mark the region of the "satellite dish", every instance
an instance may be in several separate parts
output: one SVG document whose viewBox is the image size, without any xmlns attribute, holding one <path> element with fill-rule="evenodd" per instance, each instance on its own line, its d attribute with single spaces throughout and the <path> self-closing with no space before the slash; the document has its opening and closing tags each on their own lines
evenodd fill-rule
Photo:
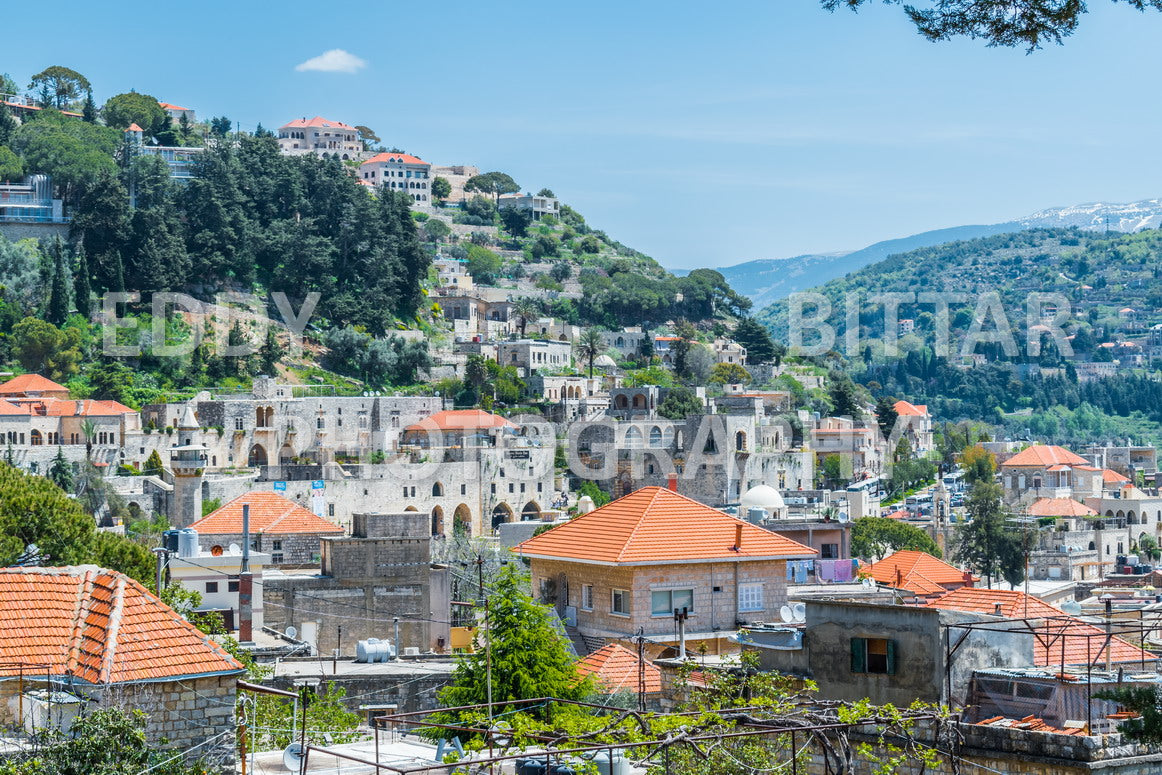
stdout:
<svg viewBox="0 0 1162 775">
<path fill-rule="evenodd" d="M 790 623 L 794 621 L 793 612 L 790 606 L 784 604 L 780 609 L 780 616 L 783 622 Z"/>
<path fill-rule="evenodd" d="M 850 518 L 847 512 L 840 511 L 837 516 L 839 522 L 844 523 L 848 522 Z"/>
<path fill-rule="evenodd" d="M 235 543 L 231 543 L 229 546 L 229 552 L 232 554 L 239 554 L 241 550 L 239 544 Z"/>
<path fill-rule="evenodd" d="M 292 639 L 297 639 L 298 633 L 298 629 L 292 625 L 287 627 L 284 633 L 287 638 Z"/>
<path fill-rule="evenodd" d="M 301 763 L 304 757 L 301 745 L 298 743 L 292 743 L 283 751 L 283 765 L 286 770 L 293 772 L 299 772 L 301 769 Z"/>
<path fill-rule="evenodd" d="M 805 617 L 806 607 L 804 603 L 800 602 L 793 605 L 792 610 L 793 617 L 795 622 L 805 622 Z"/>
</svg>

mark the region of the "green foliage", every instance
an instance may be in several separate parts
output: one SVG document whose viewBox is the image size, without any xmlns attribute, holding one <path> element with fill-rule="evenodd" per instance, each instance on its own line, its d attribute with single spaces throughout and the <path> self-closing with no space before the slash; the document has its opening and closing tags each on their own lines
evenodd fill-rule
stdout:
<svg viewBox="0 0 1162 775">
<path fill-rule="evenodd" d="M 730 363 L 718 363 L 711 369 L 709 382 L 713 384 L 748 384 L 751 380 L 751 375 L 745 368 L 738 364 Z"/>
<path fill-rule="evenodd" d="M 345 709 L 346 689 L 329 681 L 319 693 L 308 694 L 306 709 L 307 743 L 317 745 L 333 745 L 355 742 L 364 737 L 357 731 L 362 717 Z M 268 695 L 259 695 L 255 704 L 252 744 L 257 751 L 281 750 L 300 739 L 298 731 L 291 732 L 294 719 L 294 706 L 292 700 Z M 302 718 L 296 720 L 301 724 Z"/>
<path fill-rule="evenodd" d="M 484 247 L 477 245 L 469 245 L 467 249 L 467 262 L 466 269 L 476 282 L 483 284 L 494 284 L 501 268 L 501 259 L 496 253 Z"/>
<path fill-rule="evenodd" d="M 996 458 L 992 453 L 987 451 L 980 445 L 974 445 L 963 450 L 959 457 L 959 463 L 963 471 L 966 484 L 971 485 L 979 483 L 992 483 L 997 469 Z"/>
<path fill-rule="evenodd" d="M 44 374 L 55 381 L 62 381 L 77 372 L 82 355 L 80 348 L 81 342 L 81 332 L 75 327 L 58 328 L 50 322 L 27 316 L 13 328 L 11 338 L 13 355 L 25 370 Z"/>
<path fill-rule="evenodd" d="M 772 339 L 768 330 L 752 317 L 744 317 L 739 321 L 732 334 L 733 339 L 747 349 L 747 363 L 752 365 L 773 362 L 778 363 L 785 349 L 781 345 L 777 346 Z"/>
<path fill-rule="evenodd" d="M 423 230 L 426 236 L 433 241 L 443 241 L 452 235 L 452 230 L 450 226 L 441 219 L 431 218 L 424 223 Z"/>
<path fill-rule="evenodd" d="M 498 200 L 500 195 L 519 192 L 521 187 L 510 176 L 504 173 L 493 171 L 474 176 L 467 180 L 464 187 L 466 192 L 478 192 L 486 194 L 491 194 Z"/>
<path fill-rule="evenodd" d="M 991 46 L 1024 47 L 1030 52 L 1039 48 L 1046 42 L 1060 44 L 1078 28 L 1082 14 L 1087 12 L 1087 4 L 1080 2 L 1061 2 L 1057 0 L 1015 0 L 999 5 L 991 0 L 944 0 L 929 8 L 921 8 L 910 5 L 904 5 L 905 13 L 921 35 L 931 41 L 945 41 L 957 37 L 981 39 Z M 841 7 L 857 10 L 869 0 L 821 0 L 823 8 L 833 11 Z M 1162 5 L 1154 0 L 1126 0 L 1129 5 L 1139 10 L 1161 10 Z M 883 0 L 887 3 L 904 4 L 904 0 Z"/>
<path fill-rule="evenodd" d="M 703 402 L 691 388 L 680 385 L 668 390 L 665 397 L 657 408 L 658 415 L 671 420 L 685 420 L 687 416 L 702 413 L 705 409 Z"/>
<path fill-rule="evenodd" d="M 0 144 L 0 182 L 8 182 L 19 181 L 24 174 L 23 160 L 10 149 Z"/>
<path fill-rule="evenodd" d="M 1011 584 L 1016 585 L 1024 579 L 1024 556 L 1021 533 L 1009 522 L 1010 515 L 1003 501 L 1003 493 L 1000 486 L 990 481 L 979 481 L 970 487 L 965 506 L 970 521 L 957 529 L 954 556 L 956 562 L 968 565 L 987 578 L 990 588 L 994 576 L 1002 577 Z"/>
<path fill-rule="evenodd" d="M 194 754 L 188 759 L 158 745 L 149 739 L 145 732 L 146 714 L 142 711 L 98 707 L 78 716 L 68 734 L 51 731 L 44 733 L 46 738 L 37 749 L 10 754 L 0 765 L 0 775 L 135 775 L 147 771 L 155 775 L 208 775 L 216 771 Z"/>
<path fill-rule="evenodd" d="M 15 133 L 10 143 L 11 149 L 22 157 L 26 173 L 45 173 L 51 175 L 54 184 L 70 202 L 75 202 L 82 187 L 95 181 L 103 174 L 114 174 L 118 171 L 113 155 L 122 143 L 121 133 L 113 129 L 76 120 L 54 111 L 44 111 L 33 121 L 24 122 Z"/>
<path fill-rule="evenodd" d="M 62 447 L 58 446 L 58 451 L 48 472 L 48 478 L 59 488 L 66 493 L 72 491 L 74 486 L 74 473 L 72 464 L 68 462 L 64 456 Z"/>
<path fill-rule="evenodd" d="M 584 330 L 578 341 L 576 347 L 577 357 L 587 364 L 589 377 L 592 379 L 595 360 L 600 356 L 604 349 L 604 344 L 600 332 L 592 328 Z"/>
<path fill-rule="evenodd" d="M 593 480 L 584 480 L 578 489 L 578 496 L 589 496 L 593 501 L 596 507 L 604 506 L 612 501 L 612 497 L 609 493 L 602 489 Z"/>
<path fill-rule="evenodd" d="M 499 209 L 499 215 L 505 230 L 513 237 L 522 238 L 527 235 L 528 229 L 532 222 L 532 212 L 526 209 L 513 207 L 504 207 Z"/>
<path fill-rule="evenodd" d="M 63 109 L 80 99 L 82 94 L 90 93 L 92 88 L 89 80 L 75 70 L 63 66 L 53 65 L 32 76 L 28 89 L 40 94 L 50 96 L 50 100 L 42 100 L 42 106 Z"/>
<path fill-rule="evenodd" d="M 164 464 L 157 450 L 153 449 L 150 454 L 142 469 L 142 473 L 145 475 L 161 476 L 164 471 Z"/>
<path fill-rule="evenodd" d="M 6 299 L 14 301 L 29 310 L 39 302 L 44 287 L 40 274 L 40 265 L 41 259 L 36 240 L 29 239 L 12 242 L 0 234 L 0 283 Z"/>
<path fill-rule="evenodd" d="M 431 188 L 431 197 L 438 203 L 443 204 L 452 193 L 452 188 L 450 183 L 446 178 L 439 176 L 435 176 L 432 181 Z"/>
<path fill-rule="evenodd" d="M 439 691 L 439 702 L 447 707 L 488 702 L 489 671 L 491 673 L 491 698 L 498 703 L 541 697 L 582 700 L 590 693 L 592 686 L 588 678 L 583 679 L 576 670 L 568 640 L 551 608 L 535 602 L 522 588 L 527 582 L 515 563 L 502 566 L 488 592 L 487 647 L 479 641 L 475 653 L 459 658 L 450 685 Z M 455 724 L 461 721 L 461 713 L 454 711 L 440 711 L 432 716 L 437 723 Z M 512 708 L 502 704 L 495 709 L 494 715 L 506 715 Z M 539 709 L 530 712 L 533 717 L 542 718 L 550 711 Z M 433 730 L 433 737 L 446 736 L 442 731 Z"/>
<path fill-rule="evenodd" d="M 861 558 L 876 561 L 894 552 L 904 550 L 914 550 L 924 552 L 941 559 L 942 553 L 937 544 L 925 530 L 902 521 L 885 517 L 861 517 L 852 522 L 851 539 L 851 555 Z"/>
<path fill-rule="evenodd" d="M 207 499 L 202 501 L 202 517 L 208 516 L 208 515 L 222 506 L 222 502 L 221 498 L 213 498 L 211 499 Z"/>
<path fill-rule="evenodd" d="M 135 123 L 142 128 L 146 139 L 163 131 L 170 124 L 170 117 L 160 105 L 157 99 L 149 95 L 131 92 L 111 96 L 102 109 L 102 114 L 107 126 L 117 129 L 123 130 Z"/>
<path fill-rule="evenodd" d="M 325 341 L 328 351 L 323 360 L 324 365 L 336 372 L 359 378 L 375 388 L 390 385 L 409 385 L 415 383 L 420 369 L 426 369 L 432 364 L 426 343 L 421 340 L 406 340 L 401 337 L 374 338 L 351 327 L 333 329 L 327 334 Z"/>
<path fill-rule="evenodd" d="M 96 531 L 93 517 L 48 479 L 24 473 L 7 464 L 0 464 L 0 566 L 9 565 L 29 544 L 36 544 L 50 565 L 78 565 L 91 560 Z"/>
</svg>

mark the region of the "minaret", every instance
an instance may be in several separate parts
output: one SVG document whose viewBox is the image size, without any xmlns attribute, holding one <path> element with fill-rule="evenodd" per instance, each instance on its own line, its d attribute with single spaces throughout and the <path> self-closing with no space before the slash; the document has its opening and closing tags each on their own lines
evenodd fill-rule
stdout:
<svg viewBox="0 0 1162 775">
<path fill-rule="evenodd" d="M 943 466 L 938 471 L 937 481 L 933 493 L 933 512 L 931 526 L 932 538 L 943 552 L 948 552 L 948 533 L 951 521 L 951 512 L 950 495 L 943 482 Z"/>
<path fill-rule="evenodd" d="M 178 426 L 178 445 L 171 449 L 171 467 L 174 479 L 174 486 L 170 517 L 174 528 L 183 528 L 202 518 L 202 477 L 207 458 L 207 448 L 199 443 L 199 427 L 191 401 L 186 406 Z"/>
</svg>

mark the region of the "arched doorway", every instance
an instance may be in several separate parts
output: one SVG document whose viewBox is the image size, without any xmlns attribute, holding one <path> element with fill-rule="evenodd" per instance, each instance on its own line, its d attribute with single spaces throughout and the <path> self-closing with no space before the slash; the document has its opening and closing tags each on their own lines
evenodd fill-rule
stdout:
<svg viewBox="0 0 1162 775">
<path fill-rule="evenodd" d="M 540 520 L 542 515 L 539 505 L 534 501 L 529 501 L 523 508 L 521 514 L 522 521 L 531 521 Z"/>
<path fill-rule="evenodd" d="M 443 509 L 439 506 L 432 508 L 431 517 L 431 532 L 432 536 L 439 536 L 443 535 L 444 529 L 444 514 Z"/>
<path fill-rule="evenodd" d="M 268 465 L 268 457 L 265 448 L 260 444 L 254 444 L 251 448 L 248 457 L 248 465 L 251 467 L 264 466 Z"/>
<path fill-rule="evenodd" d="M 461 503 L 455 509 L 453 515 L 453 530 L 454 534 L 467 536 L 471 533 L 472 519 L 469 507 L 465 504 Z"/>
<path fill-rule="evenodd" d="M 512 509 L 505 503 L 501 503 L 494 506 L 492 517 L 492 527 L 494 531 L 500 524 L 513 521 L 514 517 Z"/>
<path fill-rule="evenodd" d="M 295 453 L 293 448 L 288 441 L 282 447 L 279 452 L 279 461 L 280 465 L 286 465 L 291 463 L 295 457 Z"/>
</svg>

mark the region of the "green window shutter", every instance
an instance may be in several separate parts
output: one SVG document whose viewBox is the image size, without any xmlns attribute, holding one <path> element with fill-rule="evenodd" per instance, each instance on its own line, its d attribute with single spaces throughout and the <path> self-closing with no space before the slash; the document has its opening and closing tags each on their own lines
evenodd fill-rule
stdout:
<svg viewBox="0 0 1162 775">
<path fill-rule="evenodd" d="M 896 641 L 888 639 L 887 645 L 886 673 L 893 676 L 896 672 Z"/>
<path fill-rule="evenodd" d="M 862 638 L 850 638 L 851 650 L 851 671 L 854 673 L 866 673 L 866 639 Z"/>
</svg>

